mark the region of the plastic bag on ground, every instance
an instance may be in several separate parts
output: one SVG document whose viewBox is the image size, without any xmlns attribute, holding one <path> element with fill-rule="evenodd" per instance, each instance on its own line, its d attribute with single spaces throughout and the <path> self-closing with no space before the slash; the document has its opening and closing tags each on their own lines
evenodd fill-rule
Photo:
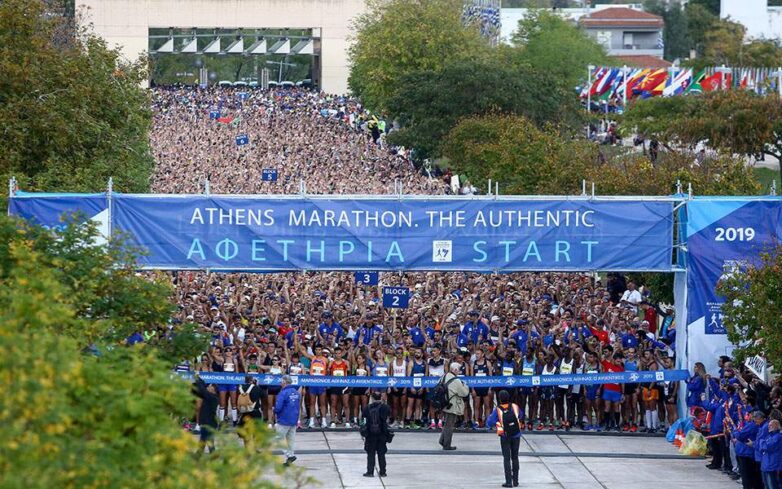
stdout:
<svg viewBox="0 0 782 489">
<path fill-rule="evenodd" d="M 683 443 L 679 451 L 680 454 L 692 456 L 705 456 L 707 449 L 707 444 L 706 440 L 702 434 L 695 430 L 691 430 L 687 434 Z"/>
</svg>

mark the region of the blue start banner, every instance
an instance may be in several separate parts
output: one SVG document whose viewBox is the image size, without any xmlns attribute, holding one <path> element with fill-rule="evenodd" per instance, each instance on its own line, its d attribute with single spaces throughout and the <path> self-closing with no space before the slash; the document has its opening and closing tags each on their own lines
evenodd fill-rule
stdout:
<svg viewBox="0 0 782 489">
<path fill-rule="evenodd" d="M 471 388 L 500 387 L 509 388 L 524 387 L 544 387 L 560 385 L 590 385 L 610 383 L 618 384 L 629 383 L 649 383 L 687 380 L 689 376 L 688 370 L 662 370 L 613 373 L 581 374 L 535 376 L 502 376 L 480 377 L 460 377 Z M 291 377 L 292 384 L 303 386 L 343 387 L 400 388 L 431 388 L 440 381 L 441 377 L 339 377 L 300 375 Z M 206 383 L 235 385 L 244 384 L 246 373 L 197 372 L 198 376 Z M 280 386 L 281 375 L 249 374 L 256 378 L 259 385 Z M 195 372 L 175 372 L 186 380 L 193 380 Z"/>
<path fill-rule="evenodd" d="M 301 270 L 416 270 L 495 271 L 645 270 L 670 271 L 673 244 L 672 205 L 669 201 L 627 201 L 476 199 L 273 198 L 269 197 L 113 194 L 111 201 L 111 230 L 125 234 L 129 242 L 146 251 L 139 264 L 148 269 L 198 269 L 268 271 Z M 49 203 L 50 197 L 27 194 L 11 197 L 11 213 L 41 221 L 57 220 L 62 213 L 80 209 L 79 198 Z"/>
<path fill-rule="evenodd" d="M 687 329 L 690 364 L 697 360 L 703 362 L 710 373 L 715 374 L 717 370 L 716 359 L 721 355 L 730 355 L 733 347 L 727 338 L 721 307 L 725 300 L 716 294 L 715 289 L 720 279 L 741 270 L 756 262 L 761 252 L 778 243 L 782 237 L 782 199 L 773 197 L 752 198 L 748 197 L 725 198 L 713 197 L 704 197 L 691 200 L 687 206 Z"/>
</svg>

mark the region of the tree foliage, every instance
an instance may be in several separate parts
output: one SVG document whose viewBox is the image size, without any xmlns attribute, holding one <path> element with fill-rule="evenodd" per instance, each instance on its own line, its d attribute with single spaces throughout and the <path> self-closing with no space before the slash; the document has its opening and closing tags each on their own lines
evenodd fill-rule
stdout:
<svg viewBox="0 0 782 489">
<path fill-rule="evenodd" d="M 520 22 L 512 38 L 513 44 L 519 48 L 519 61 L 535 70 L 548 73 L 559 82 L 560 86 L 572 90 L 582 81 L 586 67 L 590 64 L 599 65 L 608 61 L 604 48 L 582 30 L 557 15 L 545 10 L 530 11 Z M 584 69 L 573 69 L 578 66 Z"/>
<path fill-rule="evenodd" d="M 727 327 L 729 340 L 740 347 L 736 353 L 741 357 L 763 353 L 772 364 L 777 366 L 782 365 L 782 247 L 777 245 L 760 253 L 759 260 L 723 277 L 717 287 L 717 291 L 726 301 L 721 308 L 724 314 L 723 324 Z"/>
<path fill-rule="evenodd" d="M 401 129 L 391 134 L 390 142 L 408 147 L 414 147 L 421 157 L 439 156 L 441 140 L 460 119 L 467 116 L 491 113 L 503 113 L 523 115 L 540 126 L 547 123 L 569 124 L 578 120 L 576 100 L 571 91 L 558 86 L 558 81 L 551 73 L 537 71 L 516 63 L 504 48 L 496 51 L 490 56 L 447 65 L 440 71 L 413 72 L 401 78 L 401 82 L 406 89 L 397 93 L 390 100 L 394 115 L 401 124 Z"/>
<path fill-rule="evenodd" d="M 45 0 L 7 0 L 0 3 L 0 95 L 0 118 L 3 122 L 0 140 L 0 176 L 5 180 L 14 174 L 27 189 L 82 191 L 93 191 L 105 188 L 108 178 L 113 175 L 116 189 L 123 191 L 146 191 L 153 164 L 147 137 L 150 121 L 147 95 L 139 83 L 146 78 L 142 63 L 122 63 L 119 51 L 107 48 L 105 42 L 88 32 L 71 27 L 65 18 L 52 11 Z"/>
<path fill-rule="evenodd" d="M 763 153 L 782 159 L 782 106 L 778 97 L 772 94 L 761 96 L 749 91 L 741 90 L 724 91 L 720 90 L 697 96 L 663 98 L 659 97 L 639 101 L 631 106 L 625 115 L 623 126 L 629 130 L 636 129 L 639 133 L 656 138 L 670 146 L 693 147 L 701 141 L 712 148 L 740 155 L 755 155 Z"/>
<path fill-rule="evenodd" d="M 273 459 L 269 450 L 253 451 L 268 447 L 269 435 L 253 426 L 252 455 L 226 443 L 217 456 L 196 457 L 197 440 L 178 426 L 179 418 L 192 416 L 193 404 L 187 383 L 171 378 L 169 363 L 154 345 L 140 344 L 129 348 L 113 340 L 123 328 L 165 320 L 168 289 L 119 269 L 101 268 L 113 253 L 90 244 L 95 231 L 72 225 L 61 233 L 61 243 L 44 231 L 7 218 L 0 218 L 0 348 L 5 356 L 0 368 L 5 393 L 0 399 L 0 486 L 7 488 L 149 488 L 190 488 L 196 483 L 203 488 L 240 487 L 272 487 L 260 477 Z M 84 350 L 89 341 L 93 348 Z"/>
<path fill-rule="evenodd" d="M 582 140 L 572 140 L 559 134 L 551 128 L 540 129 L 523 117 L 506 115 L 468 118 L 459 123 L 450 133 L 444 144 L 444 153 L 449 159 L 454 172 L 466 176 L 477 188 L 482 188 L 488 179 L 500 183 L 502 193 L 570 195 L 582 193 L 582 180 L 595 183 L 597 192 L 603 195 L 668 195 L 675 192 L 677 180 L 692 183 L 695 192 L 701 195 L 749 195 L 758 193 L 760 188 L 751 171 L 739 160 L 726 157 L 716 157 L 707 165 L 693 167 L 691 156 L 674 152 L 662 154 L 654 166 L 644 155 L 619 153 L 611 154 L 612 149 Z"/>
<path fill-rule="evenodd" d="M 361 98 L 363 103 L 372 110 L 383 111 L 390 109 L 389 100 L 396 91 L 408 89 L 401 82 L 402 78 L 413 72 L 438 71 L 451 62 L 470 59 L 489 47 L 476 28 L 465 27 L 462 22 L 463 1 L 459 0 L 368 0 L 366 12 L 354 21 L 355 34 L 349 52 L 351 66 L 349 85 L 352 92 Z"/>
</svg>

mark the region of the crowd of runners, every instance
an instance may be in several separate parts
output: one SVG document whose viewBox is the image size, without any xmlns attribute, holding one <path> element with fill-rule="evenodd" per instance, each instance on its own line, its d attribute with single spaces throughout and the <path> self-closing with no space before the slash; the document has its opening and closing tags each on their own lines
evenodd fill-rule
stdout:
<svg viewBox="0 0 782 489">
<path fill-rule="evenodd" d="M 471 273 L 383 273 L 379 285 L 399 285 L 411 288 L 410 307 L 400 310 L 383 308 L 378 286 L 358 284 L 352 273 L 312 272 L 273 274 L 182 272 L 172 274 L 179 321 L 195 323 L 213 339 L 207 352 L 176 367 L 180 370 L 349 377 L 353 376 L 400 377 L 442 376 L 456 361 L 463 376 L 543 376 L 559 374 L 665 370 L 675 368 L 676 326 L 673 308 L 661 304 L 654 292 L 620 274 L 550 273 L 475 274 Z M 381 117 L 365 110 L 357 100 L 304 90 L 252 91 L 166 87 L 154 89 L 152 145 L 157 165 L 151 189 L 159 193 L 202 193 L 208 183 L 213 193 L 391 194 L 400 191 L 417 194 L 470 193 L 476 191 L 445 171 L 413 161 L 410 150 L 386 144 L 386 134 L 394 128 Z M 658 381 L 650 383 L 539 386 L 508 389 L 513 403 L 519 404 L 522 430 L 663 431 L 678 419 L 679 382 Z M 694 412 L 699 407 L 721 422 L 711 430 L 726 434 L 728 424 L 719 412 L 739 413 L 732 407 L 741 403 L 746 413 L 758 409 L 775 416 L 780 406 L 780 383 L 761 381 L 744 368 L 723 361 L 719 379 L 696 370 L 687 383 L 686 405 Z M 373 390 L 362 387 L 311 387 L 301 389 L 298 425 L 303 428 L 356 428 Z M 391 428 L 441 429 L 444 415 L 432 407 L 425 388 L 391 388 L 379 390 L 391 413 Z M 496 406 L 497 388 L 471 388 L 459 426 L 466 429 L 492 429 L 485 422 Z M 237 404 L 241 386 L 217 385 L 217 422 L 222 425 L 239 422 Z M 258 385 L 256 415 L 271 426 L 277 422 L 274 407 L 280 387 Z M 262 180 L 263 168 L 276 168 L 279 178 L 273 182 Z M 734 428 L 728 435 L 745 426 L 745 418 L 729 415 Z M 247 136 L 247 144 L 236 145 L 237 135 Z M 732 445 L 726 441 L 712 449 L 716 452 Z M 733 471 L 722 460 L 720 468 Z"/>
</svg>

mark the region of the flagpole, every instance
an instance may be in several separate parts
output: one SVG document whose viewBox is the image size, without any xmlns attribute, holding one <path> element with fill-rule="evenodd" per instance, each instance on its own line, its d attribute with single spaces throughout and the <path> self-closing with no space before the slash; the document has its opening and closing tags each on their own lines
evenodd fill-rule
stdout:
<svg viewBox="0 0 782 489">
<path fill-rule="evenodd" d="M 623 92 L 623 111 L 626 110 L 627 98 L 627 67 L 625 64 L 623 67 L 623 83 L 624 87 Z"/>
<path fill-rule="evenodd" d="M 781 99 L 782 99 L 782 67 L 779 67 L 777 71 L 777 84 L 778 94 Z"/>
<path fill-rule="evenodd" d="M 587 104 L 586 109 L 588 114 L 591 110 L 591 96 L 592 76 L 592 72 L 596 66 L 592 65 L 588 65 L 588 75 L 587 98 Z"/>
</svg>

